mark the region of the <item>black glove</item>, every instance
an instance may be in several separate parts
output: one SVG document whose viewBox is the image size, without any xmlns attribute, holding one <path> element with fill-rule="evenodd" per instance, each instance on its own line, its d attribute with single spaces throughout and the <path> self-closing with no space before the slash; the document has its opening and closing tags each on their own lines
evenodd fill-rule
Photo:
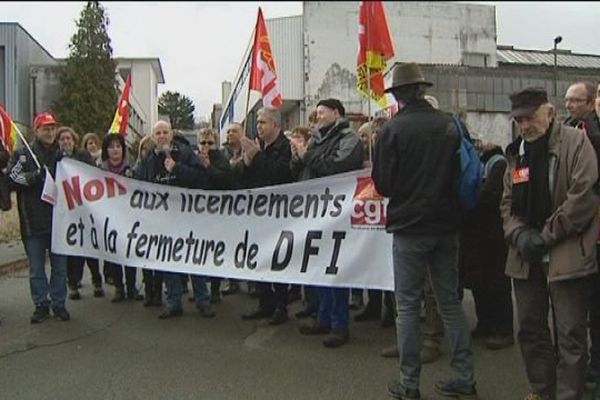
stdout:
<svg viewBox="0 0 600 400">
<path fill-rule="evenodd" d="M 38 169 L 30 173 L 26 174 L 25 178 L 29 185 L 33 186 L 38 184 L 44 181 L 45 175 L 44 170 L 42 169 Z"/>
<path fill-rule="evenodd" d="M 523 260 L 529 263 L 538 264 L 542 261 L 542 257 L 550 250 L 538 230 L 534 229 L 525 229 L 519 233 L 516 239 L 516 246 Z"/>
</svg>

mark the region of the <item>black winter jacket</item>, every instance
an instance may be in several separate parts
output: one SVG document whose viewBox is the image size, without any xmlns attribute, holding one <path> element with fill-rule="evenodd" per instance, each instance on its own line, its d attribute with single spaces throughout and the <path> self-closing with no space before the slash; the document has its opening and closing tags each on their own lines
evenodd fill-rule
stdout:
<svg viewBox="0 0 600 400">
<path fill-rule="evenodd" d="M 171 146 L 170 151 L 172 158 L 176 161 L 176 165 L 170 173 L 165 169 L 164 164 L 166 154 L 157 148 L 152 149 L 140 163 L 136 166 L 133 178 L 149 182 L 188 188 L 195 188 L 204 189 L 208 187 L 208 175 L 206 169 L 201 165 L 192 151 L 190 146 L 178 140 L 173 140 Z"/>
<path fill-rule="evenodd" d="M 414 234 L 438 234 L 456 232 L 458 225 L 458 213 L 454 188 L 454 183 L 458 169 L 457 152 L 460 136 L 450 115 L 434 109 L 426 100 L 418 100 L 408 104 L 391 120 L 384 125 L 376 143 L 372 175 L 377 191 L 382 195 L 390 198 L 387 210 L 387 231 Z"/>
<path fill-rule="evenodd" d="M 316 131 L 313 135 L 310 141 L 305 155 L 302 160 L 298 159 L 292 160 L 291 166 L 294 177 L 299 181 L 332 175 L 362 168 L 364 157 L 364 151 L 362 143 L 358 137 L 352 130 L 347 119 L 343 118 L 339 118 L 332 126 Z"/>
<path fill-rule="evenodd" d="M 20 222 L 21 235 L 23 239 L 40 235 L 51 234 L 52 226 L 52 206 L 40 199 L 43 187 L 45 174 L 44 166 L 47 166 L 51 174 L 55 176 L 56 165 L 58 152 L 58 146 L 56 142 L 48 148 L 44 147 L 38 140 L 34 140 L 30 146 L 42 166 L 42 170 L 38 168 L 26 147 L 21 147 L 15 151 L 9 161 L 7 169 L 10 180 L 17 192 L 17 199 Z"/>
<path fill-rule="evenodd" d="M 237 188 L 237 183 L 228 160 L 222 152 L 218 150 L 209 150 L 209 156 L 210 164 L 207 169 L 210 189 L 221 190 L 229 190 Z"/>
<path fill-rule="evenodd" d="M 281 131 L 276 140 L 265 148 L 264 143 L 261 142 L 261 151 L 256 154 L 249 166 L 247 166 L 242 162 L 240 166 L 241 170 L 241 183 L 244 188 L 251 188 L 282 184 L 291 182 L 292 178 L 290 168 L 291 151 L 289 141 Z"/>
</svg>

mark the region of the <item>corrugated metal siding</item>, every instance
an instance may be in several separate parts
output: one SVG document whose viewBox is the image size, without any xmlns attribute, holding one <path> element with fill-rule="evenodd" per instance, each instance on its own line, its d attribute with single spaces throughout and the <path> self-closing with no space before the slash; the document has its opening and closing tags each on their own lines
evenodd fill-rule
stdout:
<svg viewBox="0 0 600 400">
<path fill-rule="evenodd" d="M 304 80 L 303 61 L 303 39 L 302 16 L 293 16 L 266 20 L 277 70 L 279 84 L 281 89 L 283 98 L 287 100 L 303 100 L 304 96 L 303 84 Z"/>
<path fill-rule="evenodd" d="M 497 50 L 498 62 L 508 64 L 539 65 L 554 66 L 554 54 L 550 52 L 519 50 L 503 50 Z M 557 53 L 557 66 L 562 67 L 596 69 L 600 68 L 600 56 L 593 55 L 573 54 Z"/>
</svg>

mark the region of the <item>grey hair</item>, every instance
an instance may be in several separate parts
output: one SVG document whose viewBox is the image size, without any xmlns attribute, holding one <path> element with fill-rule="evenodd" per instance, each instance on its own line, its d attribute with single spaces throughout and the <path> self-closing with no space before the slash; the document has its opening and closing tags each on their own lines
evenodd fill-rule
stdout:
<svg viewBox="0 0 600 400">
<path fill-rule="evenodd" d="M 260 109 L 259 108 L 258 114 L 260 114 L 264 115 L 275 123 L 276 126 L 281 127 L 281 113 L 278 109 L 270 107 L 264 107 Z"/>
</svg>

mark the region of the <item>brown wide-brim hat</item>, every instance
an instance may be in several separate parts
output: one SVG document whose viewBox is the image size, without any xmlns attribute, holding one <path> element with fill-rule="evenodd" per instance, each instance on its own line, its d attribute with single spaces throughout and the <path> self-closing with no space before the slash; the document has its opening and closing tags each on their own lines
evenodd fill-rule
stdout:
<svg viewBox="0 0 600 400">
<path fill-rule="evenodd" d="M 395 88 L 408 85 L 415 84 L 422 84 L 428 86 L 433 86 L 433 83 L 426 81 L 418 65 L 413 62 L 408 63 L 403 63 L 395 66 L 393 70 L 392 81 L 392 85 L 384 91 L 388 92 Z"/>
</svg>

